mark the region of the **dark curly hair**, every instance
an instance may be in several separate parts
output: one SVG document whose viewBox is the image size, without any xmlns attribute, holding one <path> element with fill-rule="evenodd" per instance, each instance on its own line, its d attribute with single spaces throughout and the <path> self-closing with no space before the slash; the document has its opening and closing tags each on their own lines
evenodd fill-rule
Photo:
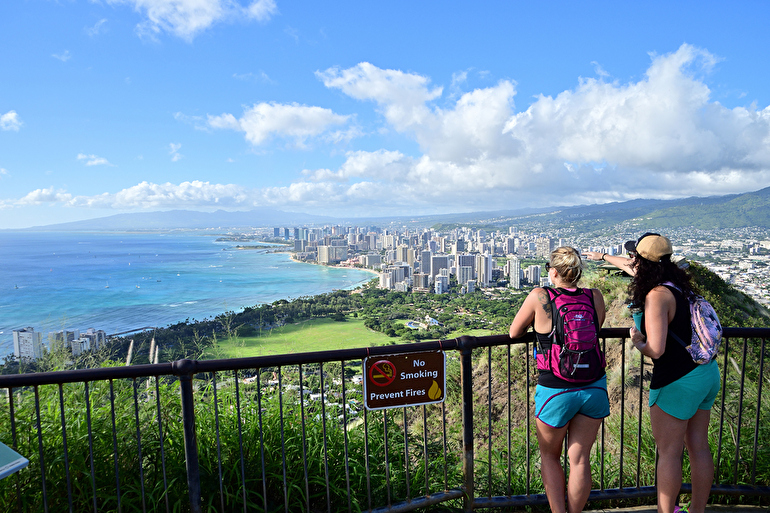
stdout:
<svg viewBox="0 0 770 513">
<path fill-rule="evenodd" d="M 644 306 L 646 295 L 655 287 L 665 282 L 672 282 L 688 298 L 695 293 L 689 274 L 670 260 L 670 255 L 663 256 L 659 262 L 653 262 L 637 255 L 634 261 L 633 266 L 635 273 L 631 281 L 629 292 L 633 305 Z"/>
</svg>

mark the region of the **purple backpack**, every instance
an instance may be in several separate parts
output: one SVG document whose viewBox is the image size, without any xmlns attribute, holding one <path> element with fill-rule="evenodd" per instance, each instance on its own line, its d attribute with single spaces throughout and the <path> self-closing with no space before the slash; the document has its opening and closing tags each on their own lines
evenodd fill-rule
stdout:
<svg viewBox="0 0 770 513">
<path fill-rule="evenodd" d="M 606 365 L 605 357 L 599 346 L 598 334 L 599 324 L 591 289 L 578 289 L 574 295 L 562 290 L 556 290 L 549 287 L 543 287 L 549 294 L 552 315 L 553 329 L 550 335 L 552 341 L 549 350 L 538 346 L 536 356 L 538 369 L 550 371 L 560 379 L 577 384 L 593 382 L 601 376 Z"/>
<path fill-rule="evenodd" d="M 693 294 L 688 300 L 690 308 L 692 331 L 689 345 L 669 329 L 669 334 L 683 346 L 691 356 L 694 362 L 700 364 L 708 364 L 716 357 L 721 343 L 723 331 L 721 324 L 713 307 L 706 299 L 701 296 Z M 671 282 L 666 282 L 662 285 L 672 287 L 681 293 L 680 289 Z"/>
</svg>

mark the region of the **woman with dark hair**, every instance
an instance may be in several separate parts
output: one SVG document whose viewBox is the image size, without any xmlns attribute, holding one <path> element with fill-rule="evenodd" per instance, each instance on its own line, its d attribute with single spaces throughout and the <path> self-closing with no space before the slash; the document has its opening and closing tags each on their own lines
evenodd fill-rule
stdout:
<svg viewBox="0 0 770 513">
<path fill-rule="evenodd" d="M 602 366 L 591 382 L 577 384 L 560 378 L 552 371 L 540 370 L 535 396 L 536 422 L 538 440 L 541 457 L 541 474 L 551 510 L 555 513 L 577 513 L 581 512 L 589 496 L 592 485 L 590 461 L 590 451 L 602 421 L 610 413 L 605 374 Z M 549 278 L 558 293 L 591 302 L 596 315 L 596 325 L 591 326 L 597 334 L 605 318 L 605 306 L 603 296 L 598 289 L 579 289 L 578 283 L 582 275 L 583 265 L 579 253 L 572 247 L 560 247 L 553 251 L 546 266 Z M 517 313 L 510 327 L 509 334 L 511 338 L 520 338 L 532 325 L 538 346 L 550 348 L 556 328 L 551 306 L 553 290 L 537 287 L 532 290 Z M 565 500 L 565 478 L 560 459 L 566 435 L 570 466 L 569 481 L 566 487 L 566 505 Z"/>
<path fill-rule="evenodd" d="M 641 353 L 652 358 L 654 364 L 649 397 L 651 424 L 659 455 L 657 467 L 657 483 L 658 513 L 669 513 L 683 511 L 676 503 L 682 482 L 682 454 L 685 446 L 690 458 L 692 493 L 689 513 L 704 513 L 714 475 L 714 465 L 708 442 L 708 429 L 711 407 L 720 388 L 720 374 L 715 360 L 703 365 L 696 364 L 687 350 L 672 334 L 676 334 L 680 340 L 690 340 L 692 332 L 689 298 L 694 294 L 688 273 L 671 261 L 673 249 L 669 240 L 659 234 L 645 233 L 636 241 L 628 241 L 625 246 L 633 260 L 630 293 L 633 304 L 643 309 L 639 329 L 632 327 L 630 333 L 632 342 Z"/>
</svg>

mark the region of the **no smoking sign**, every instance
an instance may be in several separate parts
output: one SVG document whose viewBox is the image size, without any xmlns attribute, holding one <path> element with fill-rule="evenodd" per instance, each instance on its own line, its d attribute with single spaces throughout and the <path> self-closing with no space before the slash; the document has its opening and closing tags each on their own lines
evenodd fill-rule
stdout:
<svg viewBox="0 0 770 513">
<path fill-rule="evenodd" d="M 443 402 L 445 394 L 445 354 L 441 351 L 390 355 L 366 358 L 363 363 L 364 385 L 364 403 L 366 408 L 372 410 Z"/>
</svg>

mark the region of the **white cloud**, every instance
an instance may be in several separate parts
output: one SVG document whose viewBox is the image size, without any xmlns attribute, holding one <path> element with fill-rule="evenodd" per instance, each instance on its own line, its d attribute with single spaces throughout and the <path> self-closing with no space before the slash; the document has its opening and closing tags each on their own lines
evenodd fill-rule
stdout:
<svg viewBox="0 0 770 513">
<path fill-rule="evenodd" d="M 190 41 L 199 33 L 207 29 L 216 23 L 241 19 L 266 22 L 279 12 L 274 0 L 255 0 L 245 5 L 235 0 L 105 0 L 110 4 L 126 4 L 131 6 L 145 18 L 137 27 L 138 33 L 143 36 L 153 37 L 162 32 L 167 32 L 186 40 Z"/>
<path fill-rule="evenodd" d="M 35 205 L 46 203 L 57 203 L 69 207 L 126 210 L 134 210 L 168 208 L 233 208 L 253 206 L 255 193 L 237 185 L 229 184 L 213 184 L 202 181 L 193 181 L 176 184 L 157 184 L 145 181 L 116 193 L 104 193 L 91 196 L 75 196 L 65 191 L 52 188 L 34 190 L 14 203 L 18 206 Z"/>
<path fill-rule="evenodd" d="M 37 189 L 29 193 L 18 201 L 16 205 L 37 205 L 47 203 L 67 203 L 72 197 L 71 195 L 62 190 L 55 190 L 53 187 L 45 189 Z"/>
<path fill-rule="evenodd" d="M 85 27 L 84 30 L 89 36 L 94 37 L 106 31 L 106 27 L 107 19 L 101 19 L 92 26 L 90 27 Z"/>
<path fill-rule="evenodd" d="M 251 3 L 247 9 L 248 15 L 252 18 L 258 21 L 263 22 L 269 21 L 270 18 L 278 13 L 278 9 L 274 0 L 258 0 Z"/>
<path fill-rule="evenodd" d="M 198 181 L 185 182 L 178 184 L 156 184 L 145 181 L 127 189 L 122 190 L 115 194 L 106 194 L 88 197 L 82 196 L 72 198 L 70 205 L 77 206 L 117 209 L 121 210 L 190 207 L 212 207 L 216 206 L 224 208 L 248 205 L 248 198 L 241 186 L 229 184 L 212 184 L 208 182 Z"/>
<path fill-rule="evenodd" d="M 182 159 L 184 156 L 178 153 L 182 146 L 182 143 L 169 143 L 169 153 L 171 157 L 172 162 L 176 162 Z"/>
<path fill-rule="evenodd" d="M 276 82 L 269 77 L 264 71 L 261 70 L 257 73 L 234 73 L 233 78 L 244 81 L 253 82 L 275 84 Z"/>
<path fill-rule="evenodd" d="M 63 62 L 67 62 L 71 57 L 71 52 L 70 54 L 69 50 L 66 50 L 60 54 L 52 54 L 52 58 L 53 57 Z"/>
<path fill-rule="evenodd" d="M 82 153 L 77 155 L 77 160 L 85 160 L 86 166 L 105 165 L 112 166 L 112 164 L 106 159 L 93 154 L 89 155 L 83 154 Z"/>
<path fill-rule="evenodd" d="M 4 176 L 9 174 L 7 170 L 4 168 L 0 168 L 0 177 Z"/>
<path fill-rule="evenodd" d="M 411 163 L 411 159 L 396 151 L 379 150 L 375 152 L 358 151 L 354 152 L 348 152 L 346 160 L 337 172 L 326 169 L 319 169 L 314 171 L 304 170 L 303 174 L 309 177 L 313 182 L 328 181 L 345 182 L 352 179 L 363 178 L 369 178 L 392 182 L 407 178 Z"/>
<path fill-rule="evenodd" d="M 4 114 L 0 115 L 0 129 L 6 131 L 18 131 L 23 124 L 18 115 L 14 110 L 12 110 Z"/>
<path fill-rule="evenodd" d="M 729 109 L 712 100 L 705 80 L 719 59 L 707 51 L 683 44 L 675 53 L 651 56 L 651 63 L 643 79 L 632 83 L 607 82 L 607 73 L 597 64 L 598 78 L 580 79 L 576 88 L 552 97 L 540 96 L 524 111 L 515 113 L 516 82 L 504 80 L 491 87 L 477 89 L 442 101 L 441 87 L 431 87 L 429 78 L 396 70 L 383 70 L 365 62 L 346 70 L 332 68 L 316 74 L 327 87 L 335 88 L 356 99 L 374 101 L 389 126 L 420 144 L 421 156 L 401 161 L 407 168 L 393 183 L 384 175 L 358 173 L 390 186 L 393 194 L 410 194 L 428 204 L 433 196 L 469 208 L 503 208 L 519 205 L 568 204 L 652 197 L 720 194 L 758 189 L 770 184 L 770 110 L 745 107 Z M 304 175 L 317 182 L 328 180 L 337 183 L 352 179 L 345 167 L 353 164 L 350 159 L 337 170 L 306 171 Z M 464 71 L 452 76 L 452 89 L 464 83 Z"/>
<path fill-rule="evenodd" d="M 241 118 L 237 118 L 233 115 L 228 113 L 217 116 L 208 115 L 208 123 L 210 127 L 218 129 L 228 129 L 244 132 L 247 140 L 255 146 L 261 145 L 273 137 L 291 139 L 297 147 L 304 147 L 307 140 L 325 134 L 330 127 L 343 124 L 349 120 L 350 116 L 339 115 L 328 109 L 312 106 L 308 106 L 296 104 L 260 103 L 246 110 Z"/>
<path fill-rule="evenodd" d="M 390 131 L 420 145 L 413 155 L 394 149 L 348 151 L 339 167 L 307 168 L 299 179 L 283 187 L 254 188 L 197 181 L 174 184 L 142 183 L 119 192 L 80 197 L 49 189 L 35 191 L 16 203 L 58 201 L 70 206 L 124 209 L 181 208 L 247 208 L 264 205 L 297 210 L 320 209 L 327 214 L 358 215 L 449 212 L 620 201 L 643 197 L 663 198 L 743 192 L 770 186 L 770 107 L 726 107 L 713 100 L 706 81 L 717 59 L 706 51 L 685 44 L 672 53 L 652 56 L 648 69 L 641 79 L 625 83 L 612 79 L 598 66 L 597 77 L 576 79 L 576 86 L 557 95 L 536 97 L 524 110 L 515 111 L 516 83 L 511 80 L 445 97 L 441 86 L 432 86 L 428 77 L 396 70 L 382 70 L 366 62 L 345 70 L 333 68 L 317 74 L 324 84 L 359 100 L 373 102 Z M 338 115 L 327 109 L 296 104 L 262 103 L 246 108 L 241 117 L 227 113 L 205 119 L 209 129 L 239 130 L 256 147 L 278 138 L 301 147 L 313 140 L 329 141 L 361 133 L 351 125 L 354 117 Z M 169 144 L 171 159 L 179 154 L 181 143 Z M 464 85 L 461 75 L 455 75 L 454 86 Z"/>
<path fill-rule="evenodd" d="M 420 75 L 405 73 L 398 70 L 384 70 L 365 62 L 345 70 L 331 68 L 321 72 L 316 72 L 316 76 L 321 79 L 326 87 L 337 88 L 355 99 L 376 101 L 381 108 L 386 118 L 398 131 L 421 126 L 430 114 L 430 110 L 425 104 L 441 96 L 443 88 L 428 89 L 429 79 Z"/>
</svg>

